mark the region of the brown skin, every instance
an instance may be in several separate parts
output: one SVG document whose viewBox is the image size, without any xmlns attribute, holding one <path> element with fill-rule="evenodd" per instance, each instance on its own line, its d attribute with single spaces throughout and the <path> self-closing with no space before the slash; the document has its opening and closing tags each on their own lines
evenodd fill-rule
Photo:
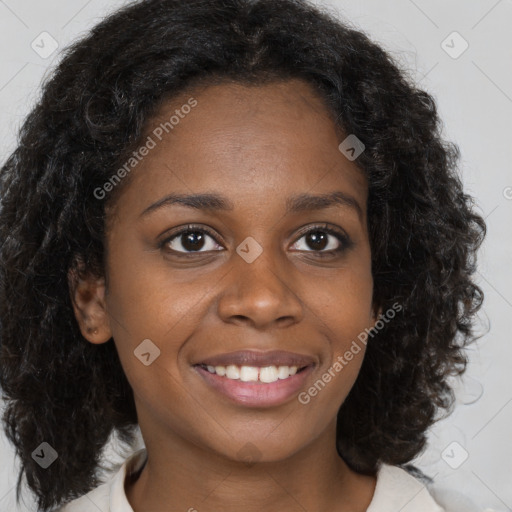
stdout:
<svg viewBox="0 0 512 512">
<path fill-rule="evenodd" d="M 135 512 L 200 510 L 221 511 L 365 511 L 373 496 L 376 479 L 352 471 L 335 450 L 336 413 L 356 380 L 364 355 L 364 348 L 305 406 L 295 397 L 278 406 L 264 408 L 246 407 L 230 401 L 207 386 L 191 365 L 204 357 L 242 349 L 292 351 L 313 356 L 317 364 L 304 390 L 318 380 L 348 348 L 360 332 L 375 325 L 378 314 L 372 304 L 373 283 L 366 213 L 368 186 L 363 172 L 337 149 L 344 136 L 335 125 L 322 101 L 305 81 L 294 80 L 252 87 L 228 83 L 194 90 L 165 105 L 158 119 L 148 123 L 148 134 L 193 95 L 199 104 L 135 167 L 108 220 L 107 245 L 108 290 L 103 279 L 82 279 L 73 294 L 76 314 L 83 335 L 92 343 L 104 343 L 113 337 L 124 370 L 134 393 L 139 422 L 149 459 L 138 480 L 126 484 L 127 497 Z M 220 193 L 235 203 L 231 211 L 202 211 L 175 204 L 140 218 L 141 211 L 170 193 L 192 194 L 201 192 Z M 345 205 L 285 214 L 285 198 L 298 193 L 322 194 L 341 190 L 358 201 L 363 215 Z M 323 259 L 318 254 L 342 245 L 331 233 L 320 248 L 298 229 L 328 222 L 346 233 L 354 244 L 337 255 Z M 195 252 L 181 235 L 159 249 L 158 244 L 189 223 L 210 227 L 217 236 L 215 241 L 207 233 Z M 147 337 L 161 350 L 161 355 L 147 367 L 134 356 L 133 350 Z M 264 251 L 253 263 L 247 263 L 235 250 L 248 235 L 258 242 Z M 256 447 L 255 464 L 244 462 L 248 442 Z"/>
</svg>

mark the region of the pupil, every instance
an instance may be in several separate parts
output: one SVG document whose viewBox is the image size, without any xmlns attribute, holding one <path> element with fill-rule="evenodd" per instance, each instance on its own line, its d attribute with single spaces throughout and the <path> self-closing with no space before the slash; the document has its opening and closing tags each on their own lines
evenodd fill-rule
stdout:
<svg viewBox="0 0 512 512">
<path fill-rule="evenodd" d="M 321 250 L 325 248 L 326 247 L 327 237 L 324 232 L 312 232 L 307 235 L 308 239 L 308 245 L 314 249 Z"/>
<path fill-rule="evenodd" d="M 193 251 L 201 249 L 204 243 L 204 238 L 202 233 L 194 232 L 183 233 L 185 240 L 182 244 L 185 249 Z"/>
</svg>

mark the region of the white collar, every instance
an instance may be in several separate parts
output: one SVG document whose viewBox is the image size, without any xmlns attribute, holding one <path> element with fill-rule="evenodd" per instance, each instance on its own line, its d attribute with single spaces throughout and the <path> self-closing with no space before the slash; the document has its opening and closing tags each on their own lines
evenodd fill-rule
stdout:
<svg viewBox="0 0 512 512">
<path fill-rule="evenodd" d="M 147 460 L 146 448 L 142 448 L 127 458 L 116 474 L 112 478 L 110 481 L 109 498 L 109 512 L 134 512 L 128 501 L 125 491 L 125 483 L 126 477 L 140 470 Z"/>
</svg>

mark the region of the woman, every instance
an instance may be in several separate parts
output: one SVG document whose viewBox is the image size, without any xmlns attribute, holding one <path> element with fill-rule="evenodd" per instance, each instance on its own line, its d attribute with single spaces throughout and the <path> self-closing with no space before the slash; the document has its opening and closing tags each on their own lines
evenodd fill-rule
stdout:
<svg viewBox="0 0 512 512">
<path fill-rule="evenodd" d="M 6 430 L 41 509 L 74 512 L 91 509 L 140 512 L 147 510 L 320 510 L 444 510 L 428 493 L 428 479 L 409 463 L 425 448 L 427 430 L 454 402 L 447 378 L 465 371 L 465 346 L 474 339 L 472 325 L 484 295 L 474 282 L 475 254 L 485 234 L 484 220 L 476 214 L 456 172 L 457 147 L 440 139 L 440 123 L 432 97 L 409 82 L 387 54 L 367 37 L 305 2 L 288 0 L 222 0 L 210 1 L 144 0 L 115 12 L 69 49 L 22 128 L 20 144 L 1 170 L 2 351 L 0 383 L 8 400 L 4 418 Z M 101 452 L 113 431 L 130 447 L 139 426 L 146 448 L 130 456 L 107 483 L 98 481 Z"/>
</svg>

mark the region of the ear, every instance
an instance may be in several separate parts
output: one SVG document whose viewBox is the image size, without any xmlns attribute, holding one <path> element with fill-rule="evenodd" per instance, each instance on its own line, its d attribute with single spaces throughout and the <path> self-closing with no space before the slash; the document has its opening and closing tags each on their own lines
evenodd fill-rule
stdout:
<svg viewBox="0 0 512 512">
<path fill-rule="evenodd" d="M 80 268 L 71 268 L 68 272 L 68 280 L 71 300 L 73 305 L 74 312 L 82 334 L 88 341 L 95 344 L 99 344 L 107 342 L 112 336 L 105 300 L 105 281 L 103 277 L 99 278 L 91 275 L 85 275 Z"/>
</svg>

